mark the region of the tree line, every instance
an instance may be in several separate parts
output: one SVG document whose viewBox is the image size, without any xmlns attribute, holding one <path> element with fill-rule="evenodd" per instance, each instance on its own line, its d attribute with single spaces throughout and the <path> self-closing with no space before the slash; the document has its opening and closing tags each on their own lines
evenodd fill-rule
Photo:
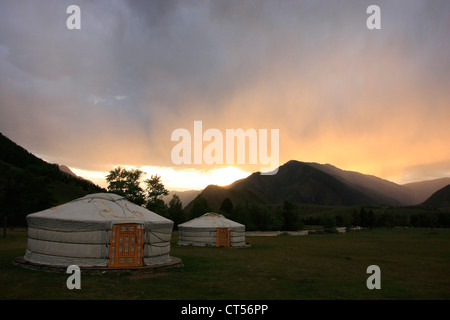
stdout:
<svg viewBox="0 0 450 320">
<path fill-rule="evenodd" d="M 175 227 L 179 224 L 185 221 L 182 204 L 179 198 L 175 193 L 167 206 L 162 197 L 169 195 L 169 192 L 161 181 L 160 175 L 153 175 L 148 179 L 144 180 L 145 189 L 142 186 L 141 180 L 145 172 L 139 169 L 129 169 L 118 167 L 110 171 L 106 178 L 108 184 L 107 188 L 108 192 L 114 193 L 122 196 L 131 202 L 144 207 L 156 213 L 173 221 Z"/>
<path fill-rule="evenodd" d="M 376 209 L 361 207 L 359 209 L 355 209 L 345 214 L 338 214 L 324 213 L 318 216 L 309 216 L 302 218 L 304 224 L 311 225 L 321 225 L 326 228 L 345 227 L 349 228 L 352 227 L 372 228 L 385 227 L 389 228 L 396 227 L 414 227 L 437 228 L 450 228 L 450 212 L 437 210 L 418 208 L 396 208 L 392 207 L 380 209 Z"/>
<path fill-rule="evenodd" d="M 247 202 L 234 205 L 230 198 L 225 198 L 222 202 L 219 209 L 215 210 L 209 206 L 206 200 L 199 196 L 193 202 L 191 209 L 187 214 L 190 219 L 195 218 L 207 212 L 217 212 L 229 219 L 245 225 L 247 231 L 271 231 L 273 230 L 294 231 L 303 229 L 304 224 L 300 216 L 299 206 L 288 201 L 284 201 L 283 205 L 275 209 L 271 207 Z"/>
<path fill-rule="evenodd" d="M 95 193 L 104 191 L 105 190 L 89 181 L 76 177 L 70 175 L 61 171 L 57 164 L 51 164 L 43 162 L 30 164 L 23 167 L 17 167 L 0 160 L 0 218 L 2 223 L 10 227 L 26 225 L 26 215 L 43 210 L 84 195 L 88 193 Z"/>
<path fill-rule="evenodd" d="M 194 199 L 192 207 L 189 211 L 184 210 L 182 202 L 175 193 L 167 205 L 162 198 L 170 193 L 165 187 L 159 175 L 152 175 L 150 178 L 143 181 L 144 189 L 141 182 L 144 172 L 138 169 L 128 169 L 117 167 L 109 172 L 106 178 L 108 184 L 107 191 L 123 196 L 128 200 L 173 221 L 175 230 L 180 223 L 182 223 L 200 216 L 208 212 L 217 211 L 210 207 L 206 200 L 202 197 L 198 197 Z M 247 230 L 297 230 L 303 228 L 303 223 L 299 218 L 298 206 L 287 201 L 274 215 L 267 207 L 247 203 L 234 206 L 230 199 L 226 198 L 223 202 L 218 212 L 230 219 L 245 225 Z"/>
<path fill-rule="evenodd" d="M 219 213 L 232 220 L 246 225 L 246 230 L 253 231 L 296 231 L 312 225 L 321 226 L 326 230 L 332 231 L 337 227 L 359 227 L 367 229 L 381 227 L 414 227 L 437 228 L 450 228 L 450 211 L 435 210 L 420 208 L 397 208 L 391 207 L 374 209 L 369 207 L 362 206 L 358 208 L 344 208 L 342 213 L 337 214 L 330 212 L 319 213 L 312 215 L 305 214 L 299 204 L 285 200 L 282 205 L 276 206 L 267 206 L 255 204 L 241 203 L 234 205 L 230 199 L 226 197 L 220 206 Z M 206 210 L 210 210 L 205 199 L 196 199 L 190 213 L 193 216 L 199 215 Z"/>
<path fill-rule="evenodd" d="M 144 181 L 145 189 L 141 187 L 141 179 L 144 173 L 137 169 L 129 170 L 119 167 L 110 171 L 107 177 L 108 191 L 124 196 L 129 200 L 173 221 L 175 229 L 179 224 L 200 216 L 208 212 L 217 212 L 232 220 L 245 225 L 247 231 L 294 231 L 301 230 L 307 225 L 317 225 L 322 226 L 327 230 L 332 230 L 338 227 L 358 227 L 367 228 L 405 226 L 418 227 L 450 227 L 450 212 L 434 210 L 422 210 L 410 208 L 394 208 L 374 209 L 369 207 L 349 208 L 348 212 L 337 214 L 326 212 L 320 214 L 306 215 L 302 211 L 300 205 L 286 200 L 279 206 L 268 206 L 246 202 L 234 204 L 230 198 L 223 199 L 218 211 L 209 206 L 207 200 L 199 196 L 195 198 L 189 211 L 183 210 L 183 204 L 175 193 L 167 205 L 162 198 L 170 193 L 161 181 L 161 176 L 154 175 Z"/>
<path fill-rule="evenodd" d="M 26 216 L 31 213 L 37 212 L 71 200 L 75 198 L 83 196 L 87 193 L 105 192 L 103 189 L 89 181 L 73 176 L 61 171 L 58 165 L 49 163 L 35 156 L 2 134 L 0 132 L 0 224 L 12 228 L 15 226 L 26 226 Z"/>
</svg>

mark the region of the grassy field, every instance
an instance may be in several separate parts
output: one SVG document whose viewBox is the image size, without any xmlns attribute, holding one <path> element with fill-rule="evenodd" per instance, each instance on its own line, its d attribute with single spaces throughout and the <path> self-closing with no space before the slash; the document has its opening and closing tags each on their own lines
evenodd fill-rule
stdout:
<svg viewBox="0 0 450 320">
<path fill-rule="evenodd" d="M 0 299 L 147 299 L 158 300 L 237 299 L 290 300 L 305 299 L 326 300 L 347 299 L 450 299 L 450 229 L 406 229 L 396 228 L 353 232 L 346 234 L 318 234 L 305 236 L 247 237 L 247 242 L 252 246 L 245 248 L 208 248 L 180 247 L 176 245 L 177 237 L 175 232 L 172 238 L 171 255 L 183 259 L 183 266 L 150 273 L 137 274 L 129 273 L 81 274 L 81 290 L 69 290 L 66 286 L 67 274 L 38 271 L 18 267 L 12 263 L 13 258 L 24 254 L 26 246 L 26 231 L 9 231 L 6 239 L 0 239 Z M 381 290 L 369 290 L 366 286 L 367 275 L 366 270 L 369 265 L 378 265 L 381 270 Z"/>
</svg>

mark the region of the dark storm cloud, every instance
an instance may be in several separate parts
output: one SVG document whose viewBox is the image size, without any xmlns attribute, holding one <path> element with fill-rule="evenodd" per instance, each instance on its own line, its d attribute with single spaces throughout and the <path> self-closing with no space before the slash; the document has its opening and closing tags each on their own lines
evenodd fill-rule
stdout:
<svg viewBox="0 0 450 320">
<path fill-rule="evenodd" d="M 226 128 L 241 127 L 279 128 L 285 148 L 280 150 L 282 162 L 292 159 L 330 162 L 350 167 L 357 163 L 382 162 L 389 158 L 393 168 L 446 161 L 450 158 L 441 141 L 449 130 L 429 130 L 437 123 L 443 126 L 449 115 L 447 89 L 450 85 L 450 71 L 448 31 L 450 27 L 450 1 L 377 1 L 382 10 L 382 30 L 373 32 L 366 29 L 366 9 L 373 1 L 275 1 L 247 0 L 145 1 L 7 1 L 0 1 L 0 131 L 31 150 L 65 164 L 87 169 L 108 170 L 112 163 L 170 165 L 170 132 L 179 127 L 191 128 L 193 120 L 204 120 L 208 127 Z M 81 30 L 68 30 L 66 9 L 71 3 L 81 7 Z M 433 141 L 433 159 L 422 159 L 419 151 L 427 141 Z M 334 139 L 352 155 L 347 155 L 327 144 Z M 374 160 L 381 149 L 385 154 L 383 159 Z"/>
</svg>

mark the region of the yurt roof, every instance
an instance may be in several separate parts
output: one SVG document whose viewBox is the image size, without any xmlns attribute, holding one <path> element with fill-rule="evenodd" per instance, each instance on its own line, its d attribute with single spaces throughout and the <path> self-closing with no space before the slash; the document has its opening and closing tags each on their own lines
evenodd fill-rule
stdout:
<svg viewBox="0 0 450 320">
<path fill-rule="evenodd" d="M 29 226 L 35 223 L 41 224 L 43 221 L 56 220 L 66 225 L 70 222 L 76 221 L 86 223 L 92 223 L 102 225 L 108 225 L 112 222 L 129 223 L 161 223 L 165 224 L 173 222 L 143 207 L 137 205 L 127 200 L 123 197 L 112 193 L 97 193 L 85 196 L 55 207 L 31 214 L 27 216 L 27 221 Z M 49 227 L 52 225 L 50 222 Z"/>
<path fill-rule="evenodd" d="M 197 218 L 191 220 L 179 225 L 178 227 L 182 227 L 190 228 L 188 227 L 199 228 L 213 228 L 230 227 L 228 228 L 237 227 L 244 227 L 244 225 L 228 219 L 222 215 L 217 213 L 205 213 L 205 214 Z"/>
</svg>

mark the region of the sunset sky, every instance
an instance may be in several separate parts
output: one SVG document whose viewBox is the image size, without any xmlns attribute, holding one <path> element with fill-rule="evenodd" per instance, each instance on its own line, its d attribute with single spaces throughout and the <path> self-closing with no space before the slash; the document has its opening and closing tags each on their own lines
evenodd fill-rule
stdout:
<svg viewBox="0 0 450 320">
<path fill-rule="evenodd" d="M 31 152 L 49 162 L 67 165 L 77 174 L 106 187 L 103 176 L 116 166 L 139 168 L 148 174 L 159 174 L 169 190 L 202 189 L 209 184 L 228 184 L 262 168 L 261 164 L 174 164 L 171 153 L 177 142 L 170 139 L 173 131 L 182 127 L 194 134 L 194 121 L 202 121 L 203 132 L 212 127 L 225 135 L 226 129 L 279 129 L 279 165 L 293 159 L 307 162 L 330 163 L 342 169 L 362 172 L 400 183 L 450 176 L 450 1 L 417 1 L 411 0 L 379 1 L 228 0 L 132 1 L 123 0 L 69 1 L 0 0 L 0 132 Z M 377 4 L 381 10 L 381 30 L 369 30 L 366 26 L 367 6 Z M 66 27 L 67 7 L 73 4 L 81 8 L 81 30 L 70 30 Z"/>
</svg>

